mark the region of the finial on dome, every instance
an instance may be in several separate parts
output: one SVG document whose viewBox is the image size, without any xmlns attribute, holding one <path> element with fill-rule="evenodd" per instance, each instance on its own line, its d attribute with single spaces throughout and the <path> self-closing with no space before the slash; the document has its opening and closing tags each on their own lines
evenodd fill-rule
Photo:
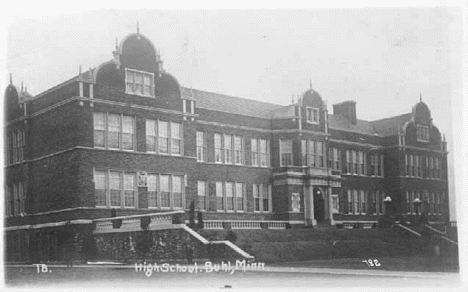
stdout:
<svg viewBox="0 0 468 292">
<path fill-rule="evenodd" d="M 420 102 L 422 102 L 422 93 L 420 93 Z"/>
<path fill-rule="evenodd" d="M 80 63 L 79 68 L 79 78 L 81 78 L 82 74 L 82 68 Z"/>
<path fill-rule="evenodd" d="M 139 34 L 140 33 L 139 28 L 139 22 L 137 19 L 137 33 Z"/>
<path fill-rule="evenodd" d="M 23 92 L 23 80 L 21 83 L 21 92 Z"/>
<path fill-rule="evenodd" d="M 310 89 L 312 89 L 312 79 L 310 79 Z"/>
<path fill-rule="evenodd" d="M 116 37 L 116 39 L 115 42 L 116 40 L 115 45 L 116 51 L 118 51 L 118 40 Z"/>
<path fill-rule="evenodd" d="M 13 82 L 12 77 L 12 73 L 10 73 L 10 83 L 12 86 Z"/>
</svg>

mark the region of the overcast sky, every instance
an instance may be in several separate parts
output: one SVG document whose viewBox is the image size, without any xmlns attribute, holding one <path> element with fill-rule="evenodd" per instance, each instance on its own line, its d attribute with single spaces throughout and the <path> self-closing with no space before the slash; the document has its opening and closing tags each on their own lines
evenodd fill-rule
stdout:
<svg viewBox="0 0 468 292">
<path fill-rule="evenodd" d="M 17 20 L 8 27 L 6 72 L 11 72 L 16 86 L 23 81 L 30 93 L 37 94 L 76 75 L 80 64 L 86 69 L 111 59 L 116 39 L 120 40 L 130 33 L 136 32 L 137 19 L 140 24 L 140 32 L 148 37 L 161 51 L 165 69 L 176 77 L 183 86 L 285 105 L 295 99 L 312 85 L 328 103 L 328 109 L 332 113 L 332 104 L 346 100 L 356 100 L 358 119 L 373 120 L 409 112 L 421 96 L 432 112 L 434 124 L 446 135 L 452 153 L 451 102 L 452 98 L 461 98 L 462 71 L 462 12 L 456 9 L 436 8 L 398 8 L 390 9 L 369 8 L 365 9 L 318 9 L 296 10 L 174 11 L 141 10 L 137 11 L 107 10 Z"/>
</svg>

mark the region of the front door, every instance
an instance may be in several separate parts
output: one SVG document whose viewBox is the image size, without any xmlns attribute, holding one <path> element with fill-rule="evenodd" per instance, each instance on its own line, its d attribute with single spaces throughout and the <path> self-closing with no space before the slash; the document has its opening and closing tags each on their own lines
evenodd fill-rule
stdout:
<svg viewBox="0 0 468 292">
<path fill-rule="evenodd" d="M 324 201 L 324 196 L 323 191 L 319 188 L 314 188 L 313 190 L 314 210 L 314 219 L 318 221 L 319 222 L 324 220 L 324 214 L 325 210 Z"/>
</svg>

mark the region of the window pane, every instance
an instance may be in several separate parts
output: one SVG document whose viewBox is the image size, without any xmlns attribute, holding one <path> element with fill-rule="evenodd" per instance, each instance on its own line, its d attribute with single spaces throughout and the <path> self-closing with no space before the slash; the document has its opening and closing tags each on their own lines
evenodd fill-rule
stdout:
<svg viewBox="0 0 468 292">
<path fill-rule="evenodd" d="M 171 153 L 174 154 L 181 154 L 181 124 L 179 123 L 172 123 L 171 126 L 172 144 L 171 149 Z"/>
<path fill-rule="evenodd" d="M 244 198 L 243 189 L 244 191 L 243 183 L 236 183 L 236 196 L 237 204 L 236 209 L 239 211 L 243 211 L 244 209 Z"/>
<path fill-rule="evenodd" d="M 223 189 L 222 182 L 216 182 L 216 188 L 217 206 L 217 210 L 224 210 L 224 200 Z"/>
<path fill-rule="evenodd" d="M 155 123 L 157 123 L 153 120 L 146 120 L 146 150 L 149 152 L 156 152 L 156 130 Z"/>
<path fill-rule="evenodd" d="M 258 166 L 259 164 L 258 157 L 258 152 L 257 139 L 251 139 L 251 144 L 252 162 L 252 166 Z"/>
<path fill-rule="evenodd" d="M 180 176 L 173 176 L 173 186 L 174 203 L 174 207 L 182 207 L 182 177 Z"/>
<path fill-rule="evenodd" d="M 160 178 L 161 198 L 161 207 L 170 207 L 170 193 L 169 180 L 169 176 L 167 175 L 161 175 Z"/>
<path fill-rule="evenodd" d="M 163 121 L 159 121 L 158 129 L 159 139 L 159 152 L 162 153 L 168 153 L 168 122 Z"/>
<path fill-rule="evenodd" d="M 156 207 L 158 206 L 157 201 L 157 176 L 155 175 L 148 175 L 147 181 L 148 185 L 148 206 L 151 207 Z"/>
<path fill-rule="evenodd" d="M 206 194 L 206 182 L 204 181 L 198 181 L 198 193 L 197 191 L 198 199 L 198 208 L 201 210 L 206 210 L 206 200 L 205 202 Z"/>
<path fill-rule="evenodd" d="M 233 189 L 233 184 L 229 182 L 228 181 L 225 185 L 226 197 L 226 209 L 231 211 L 234 210 L 234 206 Z"/>
<path fill-rule="evenodd" d="M 232 148 L 232 135 L 224 135 L 224 139 L 225 155 L 225 163 L 227 163 L 231 164 L 232 162 L 232 153 L 233 155 Z"/>
<path fill-rule="evenodd" d="M 134 146 L 134 117 L 124 116 L 123 119 L 123 125 L 122 144 L 122 148 L 126 150 L 133 150 Z"/>
<path fill-rule="evenodd" d="M 118 115 L 109 115 L 108 118 L 108 147 L 111 148 L 118 149 L 119 147 L 119 143 L 120 123 L 120 116 Z"/>
<path fill-rule="evenodd" d="M 95 202 L 96 206 L 105 206 L 107 205 L 106 198 L 106 172 L 100 172 L 96 171 L 95 174 L 94 178 L 95 184 Z"/>
<path fill-rule="evenodd" d="M 109 182 L 111 195 L 111 206 L 121 206 L 121 177 L 120 173 L 116 172 L 111 172 L 110 174 L 110 178 Z"/>
<path fill-rule="evenodd" d="M 222 149 L 221 134 L 214 134 L 215 158 L 215 162 L 222 162 Z"/>
<path fill-rule="evenodd" d="M 125 207 L 135 207 L 135 174 L 125 174 L 124 179 L 125 200 Z"/>
</svg>

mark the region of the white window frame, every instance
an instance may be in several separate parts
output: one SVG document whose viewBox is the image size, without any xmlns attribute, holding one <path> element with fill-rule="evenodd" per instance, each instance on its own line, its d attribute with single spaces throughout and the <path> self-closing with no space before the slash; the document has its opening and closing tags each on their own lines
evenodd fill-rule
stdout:
<svg viewBox="0 0 468 292">
<path fill-rule="evenodd" d="M 417 125 L 417 141 L 422 142 L 429 142 L 430 139 L 429 134 L 429 127 L 424 125 Z"/>
<path fill-rule="evenodd" d="M 281 167 L 292 166 L 293 166 L 294 163 L 293 158 L 293 140 L 291 139 L 280 139 L 279 141 L 280 165 Z M 288 142 L 290 145 L 291 151 L 287 153 L 283 153 L 284 150 L 282 144 L 284 142 Z M 283 154 L 289 154 L 290 156 L 291 164 L 287 165 L 283 162 Z"/>
<path fill-rule="evenodd" d="M 104 170 L 99 169 L 95 169 L 94 172 L 93 183 L 94 181 L 94 190 L 96 190 L 96 173 L 98 172 L 105 173 L 105 186 L 106 202 L 106 206 L 102 205 L 97 205 L 95 200 L 95 206 L 101 208 L 106 208 L 113 209 L 111 208 L 132 209 L 137 209 L 139 205 L 139 201 L 138 184 L 136 180 L 137 172 L 124 172 L 124 171 L 108 169 Z M 111 200 L 110 177 L 110 172 L 115 173 L 119 173 L 120 181 L 120 206 L 111 206 Z M 134 202 L 135 206 L 125 206 L 125 196 L 124 177 L 129 174 L 134 174 L 134 189 L 135 195 Z M 94 198 L 96 198 L 96 194 L 94 192 Z"/>
<path fill-rule="evenodd" d="M 145 146 L 147 153 L 154 153 L 159 155 L 182 156 L 184 155 L 184 124 L 179 121 L 174 121 L 146 119 L 146 130 L 145 135 L 146 139 Z M 150 135 L 154 140 L 155 147 L 155 151 L 149 149 L 147 141 L 148 137 L 148 126 L 151 122 L 154 126 L 154 135 Z M 167 137 L 160 136 L 160 131 L 159 127 L 162 122 L 167 124 Z M 160 151 L 160 139 L 167 139 L 167 143 L 168 151 L 167 153 Z M 172 148 L 174 140 L 180 140 L 180 153 L 173 153 Z M 179 125 L 179 130 L 180 138 L 173 138 L 173 129 L 174 125 Z"/>
<path fill-rule="evenodd" d="M 132 152 L 136 150 L 136 139 L 137 135 L 136 128 L 136 117 L 134 116 L 120 114 L 97 112 L 93 112 L 93 144 L 94 148 L 100 149 L 113 150 L 118 150 L 123 151 Z M 100 114 L 104 115 L 104 127 L 105 125 L 104 134 L 104 147 L 100 146 L 94 146 L 94 132 L 96 131 L 94 121 L 94 117 L 96 114 Z M 114 115 L 119 117 L 119 122 L 118 143 L 118 148 L 109 148 L 109 115 Z M 132 149 L 123 149 L 123 142 L 122 135 L 124 134 L 123 129 L 123 121 L 124 117 L 128 117 L 133 119 L 133 126 Z M 103 130 L 98 130 L 101 131 Z"/>
<path fill-rule="evenodd" d="M 197 194 L 198 198 L 197 202 L 197 206 L 199 210 L 205 211 L 208 209 L 207 202 L 207 181 L 199 181 L 201 180 L 197 181 Z M 203 205 L 202 207 L 200 203 L 202 201 L 203 201 Z"/>
<path fill-rule="evenodd" d="M 310 107 L 306 107 L 306 117 L 307 123 L 314 124 L 319 124 L 320 118 L 319 114 L 319 110 L 318 108 Z"/>
<path fill-rule="evenodd" d="M 202 131 L 197 131 L 196 134 L 196 141 L 197 161 L 199 162 L 205 162 L 206 142 L 206 133 Z"/>
<path fill-rule="evenodd" d="M 127 94 L 153 98 L 155 97 L 154 90 L 155 92 L 154 81 L 154 73 L 143 71 L 133 69 L 125 68 L 125 93 Z M 135 90 L 136 82 L 135 80 L 136 74 L 142 74 L 142 93 L 137 93 Z M 145 94 L 145 86 L 149 86 L 145 84 L 145 75 L 150 77 L 151 82 L 150 87 L 150 94 Z M 128 90 L 128 86 L 129 80 L 127 80 L 129 73 L 133 73 L 133 90 L 131 91 Z"/>
</svg>

